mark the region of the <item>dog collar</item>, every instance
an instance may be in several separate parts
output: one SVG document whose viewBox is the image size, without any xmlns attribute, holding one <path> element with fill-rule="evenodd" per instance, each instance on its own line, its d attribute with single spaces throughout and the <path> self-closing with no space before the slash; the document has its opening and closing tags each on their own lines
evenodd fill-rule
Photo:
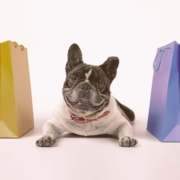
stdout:
<svg viewBox="0 0 180 180">
<path fill-rule="evenodd" d="M 94 121 L 96 121 L 101 118 L 108 115 L 110 112 L 111 111 L 106 111 L 101 115 L 96 118 L 90 119 L 84 119 L 83 117 L 79 117 L 75 115 L 68 110 L 70 115 L 71 119 L 72 120 L 77 123 L 79 124 L 83 124 L 88 123 Z"/>
</svg>

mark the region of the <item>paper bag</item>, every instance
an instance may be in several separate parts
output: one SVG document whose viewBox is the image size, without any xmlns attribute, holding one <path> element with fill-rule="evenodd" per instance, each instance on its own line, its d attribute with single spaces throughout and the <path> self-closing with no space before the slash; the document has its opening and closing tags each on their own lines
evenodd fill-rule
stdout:
<svg viewBox="0 0 180 180">
<path fill-rule="evenodd" d="M 150 102 L 149 113 L 148 119 L 147 130 L 158 139 L 162 142 L 180 142 L 180 99 L 179 76 L 179 67 L 180 67 L 179 63 L 180 57 L 179 55 L 180 51 L 179 45 L 176 41 L 166 45 L 160 48 L 158 48 L 155 60 L 153 65 L 154 71 L 152 86 Z"/>
<path fill-rule="evenodd" d="M 16 42 L 7 41 L 0 44 L 0 137 L 7 138 L 18 138 L 30 130 L 34 127 L 33 111 L 32 104 L 30 81 L 28 64 L 27 49 L 22 46 L 17 44 Z"/>
</svg>

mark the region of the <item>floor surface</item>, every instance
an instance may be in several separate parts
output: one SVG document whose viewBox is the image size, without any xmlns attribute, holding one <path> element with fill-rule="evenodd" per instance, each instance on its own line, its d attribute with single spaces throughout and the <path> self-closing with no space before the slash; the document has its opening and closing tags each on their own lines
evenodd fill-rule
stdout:
<svg viewBox="0 0 180 180">
<path fill-rule="evenodd" d="M 44 122 L 44 118 L 35 118 L 35 128 L 21 138 L 19 139 L 0 139 L 0 180 L 7 180 L 62 180 L 126 180 L 180 180 L 180 143 L 161 143 L 159 141 L 146 131 L 146 127 L 147 121 L 141 119 L 137 120 L 134 126 L 134 136 L 139 140 L 139 145 L 133 148 L 123 148 L 118 146 L 118 140 L 108 136 L 90 137 L 82 137 L 70 134 L 64 134 L 61 139 L 59 139 L 54 147 L 48 148 L 39 148 L 35 146 L 35 141 L 41 136 L 41 128 Z"/>
</svg>

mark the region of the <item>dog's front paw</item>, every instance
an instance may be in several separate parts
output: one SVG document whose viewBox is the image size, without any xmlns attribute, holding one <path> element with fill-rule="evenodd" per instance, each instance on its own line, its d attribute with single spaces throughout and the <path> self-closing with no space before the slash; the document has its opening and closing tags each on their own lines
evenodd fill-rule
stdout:
<svg viewBox="0 0 180 180">
<path fill-rule="evenodd" d="M 119 140 L 119 145 L 122 147 L 131 147 L 135 146 L 138 142 L 137 140 L 131 137 L 127 136 L 124 137 Z"/>
<path fill-rule="evenodd" d="M 55 143 L 55 139 L 52 138 L 48 136 L 45 136 L 41 138 L 36 141 L 36 146 L 41 147 L 50 147 Z"/>
</svg>

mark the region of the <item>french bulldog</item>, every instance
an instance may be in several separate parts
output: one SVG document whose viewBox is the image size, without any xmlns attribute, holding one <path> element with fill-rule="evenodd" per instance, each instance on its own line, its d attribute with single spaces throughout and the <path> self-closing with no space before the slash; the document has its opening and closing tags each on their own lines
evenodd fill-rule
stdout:
<svg viewBox="0 0 180 180">
<path fill-rule="evenodd" d="M 122 147 L 131 147 L 135 146 L 138 142 L 133 136 L 132 124 L 135 119 L 135 115 L 133 111 L 129 108 L 119 102 L 111 93 L 110 88 L 112 82 L 116 76 L 119 63 L 118 57 L 110 57 L 102 64 L 98 66 L 90 65 L 83 62 L 82 54 L 81 50 L 78 45 L 74 43 L 69 47 L 68 54 L 68 58 L 65 69 L 66 73 L 66 78 L 63 86 L 62 93 L 62 99 L 59 104 L 51 118 L 45 122 L 43 126 L 42 133 L 42 137 L 35 142 L 38 147 L 48 147 L 52 146 L 61 135 L 65 132 L 73 133 L 78 135 L 85 136 L 93 136 L 103 134 L 108 134 L 113 136 L 119 139 L 119 145 Z"/>
</svg>

